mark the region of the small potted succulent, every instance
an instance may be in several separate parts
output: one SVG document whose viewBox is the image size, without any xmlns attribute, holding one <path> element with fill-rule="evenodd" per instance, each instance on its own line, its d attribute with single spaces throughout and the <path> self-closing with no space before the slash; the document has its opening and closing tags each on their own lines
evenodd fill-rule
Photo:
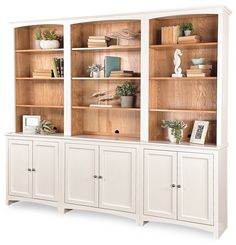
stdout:
<svg viewBox="0 0 236 245">
<path fill-rule="evenodd" d="M 59 36 L 54 32 L 56 31 L 44 30 L 41 32 L 41 36 L 40 47 L 43 49 L 56 49 L 60 47 Z"/>
<path fill-rule="evenodd" d="M 34 32 L 35 44 L 35 48 L 37 49 L 41 49 L 40 44 L 40 42 L 42 38 L 41 37 L 41 30 L 37 29 L 39 30 L 35 30 Z"/>
<path fill-rule="evenodd" d="M 120 97 L 121 101 L 121 107 L 128 108 L 132 108 L 134 103 L 134 98 L 136 91 L 136 90 L 135 86 L 131 83 L 126 81 L 125 83 L 120 86 L 117 86 L 116 91 L 116 95 Z"/>
<path fill-rule="evenodd" d="M 193 27 L 192 23 L 184 23 L 183 25 L 182 23 L 181 29 L 183 33 L 184 31 L 184 35 L 186 36 L 190 36 L 192 31 L 193 31 Z"/>
<path fill-rule="evenodd" d="M 188 126 L 183 121 L 175 120 L 163 120 L 161 126 L 168 129 L 168 138 L 170 142 L 180 144 L 181 140 L 183 136 L 183 130 Z"/>
<path fill-rule="evenodd" d="M 101 77 L 101 72 L 103 69 L 102 65 L 100 64 L 93 64 L 87 67 L 89 68 L 87 69 L 90 74 L 90 77 L 92 77 L 96 78 Z"/>
</svg>

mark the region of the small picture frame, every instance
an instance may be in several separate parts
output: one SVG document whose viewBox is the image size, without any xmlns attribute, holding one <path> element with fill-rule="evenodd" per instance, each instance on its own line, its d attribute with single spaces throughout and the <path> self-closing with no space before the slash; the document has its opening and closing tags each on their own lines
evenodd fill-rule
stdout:
<svg viewBox="0 0 236 245">
<path fill-rule="evenodd" d="M 205 140 L 209 124 L 209 121 L 195 121 L 194 124 L 190 140 L 191 143 L 202 144 L 206 143 L 205 142 Z"/>
<path fill-rule="evenodd" d="M 35 115 L 23 115 L 23 133 L 26 134 L 34 134 L 36 129 L 40 124 L 41 118 L 41 116 Z"/>
</svg>

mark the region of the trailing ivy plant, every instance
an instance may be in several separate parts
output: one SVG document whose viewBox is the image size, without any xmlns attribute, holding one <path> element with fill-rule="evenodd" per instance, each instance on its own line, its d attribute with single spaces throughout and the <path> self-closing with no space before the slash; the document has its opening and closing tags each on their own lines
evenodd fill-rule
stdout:
<svg viewBox="0 0 236 245">
<path fill-rule="evenodd" d="M 93 64 L 89 66 L 88 67 L 87 71 L 91 73 L 92 72 L 98 72 L 103 70 L 103 68 L 101 64 Z"/>
<path fill-rule="evenodd" d="M 136 89 L 134 85 L 130 82 L 127 82 L 127 80 L 125 83 L 120 86 L 117 86 L 116 91 L 116 95 L 119 96 L 134 96 L 136 92 Z"/>
<path fill-rule="evenodd" d="M 187 126 L 188 125 L 183 122 L 184 121 L 175 120 L 171 121 L 173 120 L 164 120 L 163 119 L 161 127 L 162 126 L 164 128 L 169 128 L 171 129 L 171 133 L 176 139 L 176 143 L 179 144 L 180 144 L 180 143 L 182 136 L 182 130 L 186 128 Z"/>
</svg>

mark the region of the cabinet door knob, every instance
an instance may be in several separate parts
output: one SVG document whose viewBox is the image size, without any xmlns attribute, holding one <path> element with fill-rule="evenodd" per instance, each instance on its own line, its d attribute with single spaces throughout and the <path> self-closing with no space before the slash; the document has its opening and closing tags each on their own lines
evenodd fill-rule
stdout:
<svg viewBox="0 0 236 245">
<path fill-rule="evenodd" d="M 29 171 L 31 172 L 31 169 L 29 167 L 28 170 Z"/>
<path fill-rule="evenodd" d="M 97 178 L 97 175 L 92 176 L 95 178 Z"/>
<path fill-rule="evenodd" d="M 171 187 L 174 188 L 175 186 L 175 184 L 172 184 Z"/>
<path fill-rule="evenodd" d="M 35 172 L 36 171 L 33 167 L 32 171 Z"/>
<path fill-rule="evenodd" d="M 181 188 L 181 185 L 177 185 L 177 188 Z"/>
<path fill-rule="evenodd" d="M 102 179 L 102 176 L 98 176 L 99 179 Z"/>
</svg>

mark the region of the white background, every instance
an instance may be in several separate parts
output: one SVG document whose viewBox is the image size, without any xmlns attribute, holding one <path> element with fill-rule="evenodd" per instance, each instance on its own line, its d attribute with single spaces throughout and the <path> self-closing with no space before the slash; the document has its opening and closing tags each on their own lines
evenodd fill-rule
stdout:
<svg viewBox="0 0 236 245">
<path fill-rule="evenodd" d="M 224 4 L 232 10 L 233 14 L 230 19 L 230 43 L 229 66 L 229 125 L 228 123 L 229 135 L 228 187 L 229 227 L 225 233 L 217 243 L 220 244 L 236 244 L 236 160 L 236 134 L 235 130 L 236 112 L 236 84 L 235 74 L 236 64 L 235 39 L 236 7 L 233 0 L 196 0 L 174 0 L 158 1 L 138 0 L 134 1 L 122 0 L 96 0 L 78 1 L 68 0 L 64 1 L 56 0 L 6 0 L 2 0 L 0 10 L 0 125 L 0 244 L 74 244 L 123 244 L 127 243 L 134 244 L 206 244 L 215 243 L 211 235 L 206 232 L 168 224 L 149 223 L 142 227 L 137 226 L 134 221 L 127 219 L 109 215 L 86 212 L 75 211 L 62 215 L 57 214 L 57 210 L 50 207 L 34 204 L 20 203 L 10 206 L 5 206 L 5 155 L 6 147 L 4 134 L 10 130 L 12 124 L 11 111 L 12 99 L 9 94 L 10 88 L 10 83 L 14 83 L 8 78 L 13 69 L 9 64 L 9 58 L 10 52 L 13 47 L 9 47 L 9 30 L 8 22 L 12 21 L 31 20 L 98 15 L 104 15 L 116 13 L 151 11 L 157 10 L 183 8 L 202 6 L 220 5 Z"/>
</svg>

